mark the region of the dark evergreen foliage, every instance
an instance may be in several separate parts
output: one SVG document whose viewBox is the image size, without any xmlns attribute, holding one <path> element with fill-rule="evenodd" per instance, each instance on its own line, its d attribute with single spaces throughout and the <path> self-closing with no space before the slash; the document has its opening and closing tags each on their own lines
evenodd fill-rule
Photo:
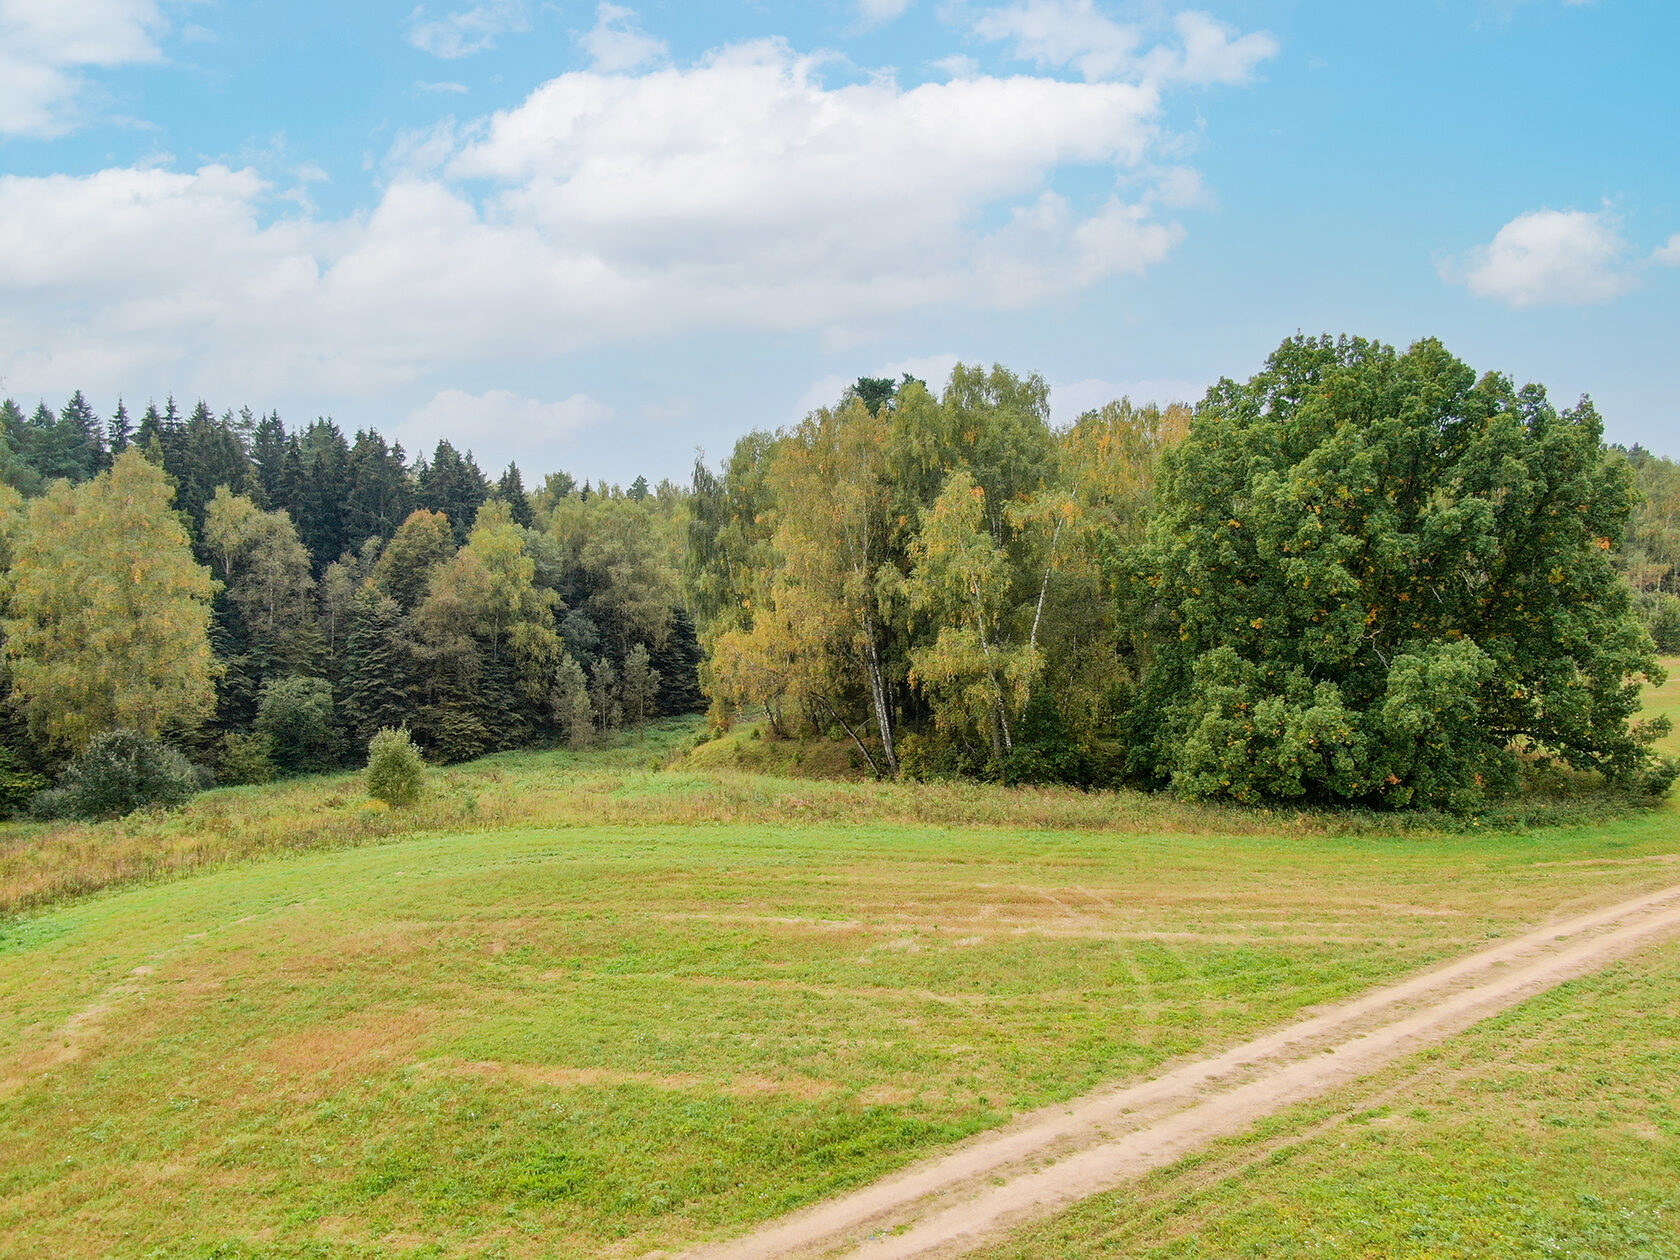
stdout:
<svg viewBox="0 0 1680 1260">
<path fill-rule="evenodd" d="M 511 463 L 498 481 L 491 497 L 507 503 L 514 522 L 524 528 L 531 528 L 536 519 L 517 463 Z"/>
<path fill-rule="evenodd" d="M 369 591 L 357 601 L 346 642 L 344 676 L 344 715 L 357 743 L 367 740 L 380 729 L 404 726 L 413 718 L 416 697 L 412 679 L 415 667 L 405 638 L 403 612 L 394 599 Z"/>
<path fill-rule="evenodd" d="M 685 609 L 679 607 L 673 610 L 669 631 L 663 643 L 650 647 L 650 664 L 660 677 L 658 712 L 662 715 L 677 715 L 704 711 L 709 704 L 699 682 L 699 668 L 704 659 L 704 652 L 699 642 L 693 621 Z"/>
<path fill-rule="evenodd" d="M 468 453 L 463 456 L 448 440 L 440 440 L 430 461 L 418 469 L 418 486 L 420 505 L 430 510 L 444 513 L 449 518 L 458 543 L 464 543 L 477 516 L 478 510 L 490 496 L 489 482 Z"/>
</svg>

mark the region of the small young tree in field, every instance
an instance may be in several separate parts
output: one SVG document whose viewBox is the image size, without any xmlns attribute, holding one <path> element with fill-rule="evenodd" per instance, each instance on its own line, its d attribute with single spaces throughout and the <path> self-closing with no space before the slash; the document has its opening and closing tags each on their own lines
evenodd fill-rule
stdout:
<svg viewBox="0 0 1680 1260">
<path fill-rule="evenodd" d="M 623 724 L 623 707 L 619 697 L 618 672 L 604 655 L 596 661 L 590 673 L 589 693 L 597 730 L 604 732 L 616 729 Z"/>
<path fill-rule="evenodd" d="M 368 794 L 393 806 L 404 806 L 416 803 L 422 792 L 425 768 L 421 754 L 406 731 L 387 728 L 379 731 L 370 739 L 366 778 Z"/>
</svg>

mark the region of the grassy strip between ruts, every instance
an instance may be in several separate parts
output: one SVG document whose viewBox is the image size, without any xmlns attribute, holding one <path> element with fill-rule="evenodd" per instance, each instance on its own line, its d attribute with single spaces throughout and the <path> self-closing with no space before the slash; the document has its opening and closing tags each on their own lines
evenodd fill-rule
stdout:
<svg viewBox="0 0 1680 1260">
<path fill-rule="evenodd" d="M 1680 943 L 1669 943 L 1540 996 L 1369 1080 L 1273 1117 L 1247 1137 L 1226 1141 L 1130 1187 L 1096 1198 L 976 1255 L 976 1260 L 1093 1260 L 1117 1256 L 1170 1260 L 1212 1257 L 1415 1257 L 1502 1260 L 1531 1257 L 1600 1257 L 1604 1260 L 1674 1260 L 1680 1252 Z"/>
<path fill-rule="evenodd" d="M 1603 829 L 1551 829 L 1520 837 L 1155 836 L 916 826 L 723 825 L 507 830 L 293 855 L 99 896 L 12 921 L 0 962 L 0 1250 L 19 1256 L 286 1257 L 627 1255 L 738 1229 L 874 1176 L 1016 1110 L 1071 1096 L 1106 1080 L 1132 1080 L 1565 910 L 1674 882 L 1678 847 L 1668 815 L 1646 815 Z"/>
</svg>

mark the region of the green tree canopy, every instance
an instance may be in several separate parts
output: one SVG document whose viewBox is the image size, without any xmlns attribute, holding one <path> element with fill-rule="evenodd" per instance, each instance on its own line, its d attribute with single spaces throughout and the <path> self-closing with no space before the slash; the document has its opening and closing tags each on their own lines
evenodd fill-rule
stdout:
<svg viewBox="0 0 1680 1260">
<path fill-rule="evenodd" d="M 11 667 L 13 685 L 39 738 L 78 752 L 97 734 L 117 726 L 150 735 L 194 730 L 214 707 L 214 670 L 209 637 L 210 603 L 217 586 L 209 571 L 194 561 L 185 530 L 172 509 L 173 492 L 166 474 L 133 448 L 117 457 L 111 469 L 78 487 L 62 480 L 29 505 L 10 579 L 4 650 Z"/>
<path fill-rule="evenodd" d="M 1158 626 L 1154 659 L 1132 713 L 1134 771 L 1193 796 L 1471 807 L 1510 778 L 1520 749 L 1626 780 L 1646 766 L 1651 732 L 1633 724 L 1641 676 L 1661 674 L 1610 560 L 1625 530 L 1631 500 L 1626 462 L 1607 456 L 1590 402 L 1559 413 L 1536 386 L 1518 389 L 1498 374 L 1481 378 L 1432 339 L 1405 351 L 1358 339 L 1293 338 L 1246 385 L 1222 380 L 1201 404 L 1187 438 L 1167 460 L 1163 498 L 1142 575 Z"/>
</svg>

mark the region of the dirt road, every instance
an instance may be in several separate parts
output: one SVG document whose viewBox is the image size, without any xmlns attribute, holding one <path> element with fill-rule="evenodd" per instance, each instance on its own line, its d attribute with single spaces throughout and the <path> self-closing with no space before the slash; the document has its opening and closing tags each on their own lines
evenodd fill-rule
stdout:
<svg viewBox="0 0 1680 1260">
<path fill-rule="evenodd" d="M 1102 1090 L 1037 1112 L 870 1186 L 770 1223 L 745 1236 L 686 1252 L 680 1260 L 761 1260 L 816 1256 L 882 1260 L 957 1255 L 1026 1222 L 1180 1159 L 1212 1139 L 1239 1133 L 1268 1113 L 1317 1096 L 1664 936 L 1680 932 L 1680 885 L 1541 928 L 1378 990 L 1137 1086 Z"/>
</svg>

